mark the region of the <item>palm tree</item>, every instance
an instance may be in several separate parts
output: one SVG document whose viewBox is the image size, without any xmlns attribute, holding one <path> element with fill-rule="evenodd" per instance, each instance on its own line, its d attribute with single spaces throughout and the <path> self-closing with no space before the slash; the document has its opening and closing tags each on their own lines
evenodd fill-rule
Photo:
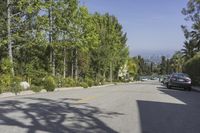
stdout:
<svg viewBox="0 0 200 133">
<path fill-rule="evenodd" d="M 198 23 L 193 24 L 193 27 L 194 31 L 191 31 L 191 34 L 190 32 L 192 39 L 196 41 L 196 45 L 195 46 L 198 53 L 200 50 L 200 21 L 196 22 Z"/>
<path fill-rule="evenodd" d="M 174 72 L 182 72 L 183 64 L 184 64 L 183 55 L 180 51 L 177 51 L 173 56 L 171 59 L 171 66 Z"/>
<path fill-rule="evenodd" d="M 195 55 L 196 51 L 195 49 L 196 43 L 194 40 L 189 40 L 189 42 L 187 41 L 184 42 L 184 46 L 183 47 L 185 48 L 181 49 L 181 51 L 185 60 L 187 60 L 191 58 Z"/>
</svg>

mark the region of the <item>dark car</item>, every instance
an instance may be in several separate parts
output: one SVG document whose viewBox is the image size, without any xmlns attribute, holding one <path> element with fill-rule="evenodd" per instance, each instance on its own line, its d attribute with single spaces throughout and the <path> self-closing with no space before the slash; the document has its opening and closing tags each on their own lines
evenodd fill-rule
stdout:
<svg viewBox="0 0 200 133">
<path fill-rule="evenodd" d="M 187 74 L 183 73 L 175 73 L 171 75 L 169 79 L 167 85 L 166 83 L 167 88 L 171 89 L 169 88 L 174 87 L 184 88 L 186 90 L 190 91 L 191 89 L 191 80 L 189 76 Z"/>
</svg>

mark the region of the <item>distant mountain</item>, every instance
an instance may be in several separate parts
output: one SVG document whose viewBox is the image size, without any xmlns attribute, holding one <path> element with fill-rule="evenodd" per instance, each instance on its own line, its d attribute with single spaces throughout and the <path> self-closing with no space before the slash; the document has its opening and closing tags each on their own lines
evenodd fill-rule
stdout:
<svg viewBox="0 0 200 133">
<path fill-rule="evenodd" d="M 153 51 L 149 51 L 145 50 L 146 51 L 134 51 L 130 52 L 131 56 L 136 56 L 140 55 L 141 56 L 145 59 L 155 63 L 157 64 L 161 62 L 161 56 L 166 56 L 166 58 L 170 58 L 175 52 L 177 50 L 162 50 L 158 51 L 158 50 Z"/>
</svg>

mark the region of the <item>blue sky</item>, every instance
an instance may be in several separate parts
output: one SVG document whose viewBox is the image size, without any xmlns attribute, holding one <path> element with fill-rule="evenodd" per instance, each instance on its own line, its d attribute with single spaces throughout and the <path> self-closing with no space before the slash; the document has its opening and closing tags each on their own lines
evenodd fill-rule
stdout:
<svg viewBox="0 0 200 133">
<path fill-rule="evenodd" d="M 144 55 L 161 54 L 165 55 L 168 54 L 172 54 L 173 52 L 181 49 L 185 39 L 182 31 L 180 26 L 188 23 L 183 19 L 185 18 L 181 13 L 182 8 L 186 6 L 188 0 L 81 0 L 81 4 L 86 5 L 91 13 L 96 11 L 102 13 L 108 12 L 108 13 L 116 16 L 119 20 L 123 27 L 124 32 L 127 32 L 128 37 L 128 41 L 127 43 L 130 49 L 130 54 L 133 55 L 139 55 L 137 54 Z"/>
</svg>

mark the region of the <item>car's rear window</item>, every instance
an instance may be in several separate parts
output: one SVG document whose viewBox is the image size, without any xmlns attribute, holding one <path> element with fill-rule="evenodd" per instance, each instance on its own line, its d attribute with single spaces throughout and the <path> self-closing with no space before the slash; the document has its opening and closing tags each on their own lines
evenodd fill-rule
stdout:
<svg viewBox="0 0 200 133">
<path fill-rule="evenodd" d="M 176 73 L 178 74 L 174 74 L 173 76 L 178 77 L 190 77 L 186 74 L 182 73 Z"/>
</svg>

